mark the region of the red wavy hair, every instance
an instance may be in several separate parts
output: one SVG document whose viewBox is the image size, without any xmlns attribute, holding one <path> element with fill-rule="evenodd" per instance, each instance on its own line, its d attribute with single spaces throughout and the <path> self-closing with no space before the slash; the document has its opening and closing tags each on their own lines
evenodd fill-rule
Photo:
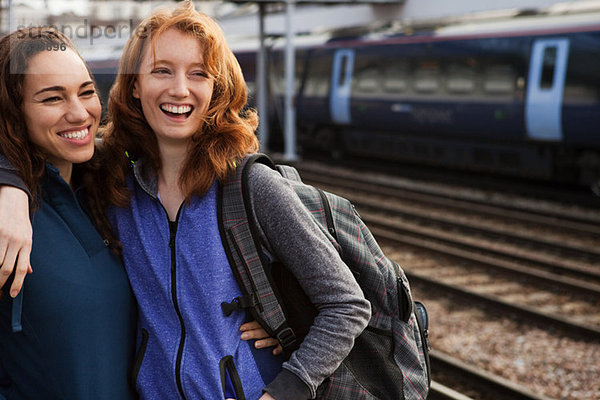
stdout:
<svg viewBox="0 0 600 400">
<path fill-rule="evenodd" d="M 258 142 L 255 132 L 258 122 L 256 111 L 247 107 L 247 95 L 246 86 L 241 69 L 220 28 L 212 18 L 196 10 L 192 1 L 185 1 L 173 10 L 159 9 L 141 22 L 126 44 L 121 60 L 118 75 L 109 96 L 107 125 L 102 129 L 103 142 L 101 161 L 106 172 L 102 190 L 109 202 L 118 206 L 127 205 L 129 194 L 125 186 L 125 180 L 130 164 L 125 152 L 142 159 L 157 171 L 161 168 L 158 145 L 155 135 L 144 117 L 140 102 L 132 94 L 146 46 L 152 46 L 153 54 L 157 38 L 168 29 L 174 28 L 197 39 L 204 50 L 203 59 L 207 71 L 214 79 L 213 93 L 205 120 L 192 137 L 192 145 L 178 181 L 187 201 L 193 195 L 201 196 L 207 192 L 215 178 L 224 179 L 238 160 L 247 154 L 258 150 Z"/>
</svg>

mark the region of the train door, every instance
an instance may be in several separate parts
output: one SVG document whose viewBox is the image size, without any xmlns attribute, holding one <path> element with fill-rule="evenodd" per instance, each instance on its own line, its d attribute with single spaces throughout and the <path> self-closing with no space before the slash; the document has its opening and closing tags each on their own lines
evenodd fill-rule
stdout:
<svg viewBox="0 0 600 400">
<path fill-rule="evenodd" d="M 530 65 L 525 108 L 525 118 L 528 138 L 540 140 L 559 141 L 563 138 L 561 113 L 569 48 L 569 39 L 539 39 L 534 41 L 531 53 Z"/>
<path fill-rule="evenodd" d="M 350 103 L 351 89 L 353 69 L 354 59 L 354 50 L 348 49 L 335 50 L 333 60 L 333 64 L 331 78 L 330 107 L 330 111 L 333 122 L 337 124 L 351 124 Z"/>
</svg>

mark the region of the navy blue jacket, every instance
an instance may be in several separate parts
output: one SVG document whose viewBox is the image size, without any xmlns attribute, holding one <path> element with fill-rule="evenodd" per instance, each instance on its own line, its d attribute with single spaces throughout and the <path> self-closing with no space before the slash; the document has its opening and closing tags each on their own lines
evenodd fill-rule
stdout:
<svg viewBox="0 0 600 400">
<path fill-rule="evenodd" d="M 130 400 L 136 398 L 129 381 L 133 362 L 135 338 L 136 305 L 123 267 L 118 257 L 111 253 L 85 213 L 71 188 L 60 176 L 55 168 L 48 166 L 42 188 L 42 199 L 33 217 L 33 244 L 31 263 L 34 272 L 25 279 L 24 289 L 14 302 L 7 294 L 9 285 L 5 285 L 0 303 L 0 399 L 54 399 L 77 400 L 91 399 Z"/>
</svg>

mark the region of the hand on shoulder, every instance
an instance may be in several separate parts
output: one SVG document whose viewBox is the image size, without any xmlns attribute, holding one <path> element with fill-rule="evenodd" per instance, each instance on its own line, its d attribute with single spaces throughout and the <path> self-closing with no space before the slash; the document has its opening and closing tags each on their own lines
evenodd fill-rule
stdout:
<svg viewBox="0 0 600 400">
<path fill-rule="evenodd" d="M 26 274 L 32 272 L 30 264 L 30 255 L 32 244 L 32 230 L 31 223 L 29 219 L 29 199 L 27 193 L 18 188 L 10 186 L 0 186 L 0 288 L 6 283 L 10 275 L 15 271 L 15 276 L 10 291 L 11 297 L 15 297 L 21 289 Z"/>
</svg>

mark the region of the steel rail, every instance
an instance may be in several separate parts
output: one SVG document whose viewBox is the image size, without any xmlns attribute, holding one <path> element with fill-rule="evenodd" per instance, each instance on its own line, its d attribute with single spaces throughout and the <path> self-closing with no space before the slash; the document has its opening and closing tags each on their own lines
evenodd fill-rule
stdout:
<svg viewBox="0 0 600 400">
<path fill-rule="evenodd" d="M 600 219 L 590 219 L 574 215 L 570 216 L 547 210 L 519 207 L 514 204 L 508 204 L 489 198 L 483 200 L 452 193 L 448 190 L 443 191 L 432 188 L 420 187 L 416 184 L 404 185 L 396 181 L 392 183 L 384 178 L 369 176 L 338 170 L 334 172 L 324 168 L 315 168 L 303 164 L 297 166 L 303 179 L 308 183 L 330 184 L 353 190 L 362 190 L 376 192 L 380 195 L 422 203 L 427 203 L 435 206 L 491 216 L 544 226 L 549 228 L 581 234 L 582 233 L 600 237 Z"/>
<path fill-rule="evenodd" d="M 598 295 L 596 286 L 585 285 L 592 279 L 600 283 L 600 269 L 592 266 L 579 265 L 574 261 L 558 261 L 552 258 L 547 258 L 540 254 L 517 254 L 509 249 L 503 250 L 484 247 L 480 244 L 473 243 L 461 236 L 433 229 L 396 221 L 390 221 L 388 218 L 363 212 L 361 214 L 366 224 L 371 228 L 379 227 L 408 235 L 417 238 L 443 244 L 455 249 L 460 249 L 470 253 L 472 259 L 477 259 L 476 255 L 485 255 L 496 261 L 487 264 L 507 265 L 503 261 L 516 265 L 531 265 L 530 270 L 532 275 L 540 276 L 534 273 L 535 270 L 552 273 L 555 277 L 555 282 L 561 285 L 560 281 L 568 282 L 568 284 L 575 284 L 579 280 L 582 284 L 578 286 L 583 288 L 588 286 L 595 289 L 591 293 Z M 526 270 L 524 266 L 520 271 L 523 274 Z"/>
<path fill-rule="evenodd" d="M 483 392 L 491 398 L 501 400 L 551 400 L 550 398 L 540 394 L 535 393 L 529 389 L 521 385 L 514 383 L 496 375 L 490 373 L 482 369 L 471 366 L 455 358 L 441 352 L 434 350 L 430 350 L 430 356 L 431 366 L 432 370 L 439 370 L 456 378 L 462 381 L 468 386 Z"/>
</svg>

